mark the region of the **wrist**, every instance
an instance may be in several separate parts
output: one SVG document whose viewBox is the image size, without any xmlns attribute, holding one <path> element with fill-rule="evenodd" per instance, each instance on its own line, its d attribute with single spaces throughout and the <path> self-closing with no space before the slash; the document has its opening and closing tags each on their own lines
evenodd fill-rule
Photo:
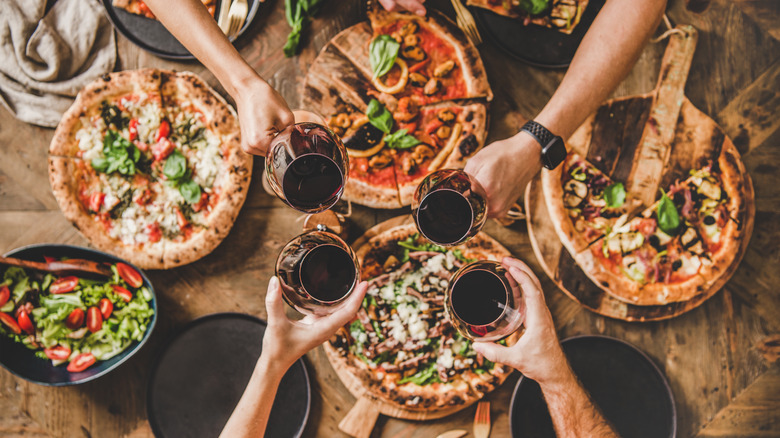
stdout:
<svg viewBox="0 0 780 438">
<path fill-rule="evenodd" d="M 543 167 L 542 160 L 542 147 L 536 139 L 530 134 L 524 131 L 520 131 L 512 137 L 512 145 L 515 158 L 522 160 L 523 166 L 533 166 L 534 173 L 539 171 Z"/>
<path fill-rule="evenodd" d="M 244 63 L 241 68 L 226 70 L 224 80 L 220 79 L 227 92 L 232 96 L 234 100 L 238 101 L 241 97 L 256 94 L 258 89 L 267 93 L 267 89 L 271 89 L 270 85 L 257 74 L 249 65 Z"/>
<path fill-rule="evenodd" d="M 276 354 L 267 354 L 263 352 L 258 360 L 254 371 L 273 380 L 281 380 L 285 373 L 295 361 L 296 359 L 291 360 Z"/>
</svg>

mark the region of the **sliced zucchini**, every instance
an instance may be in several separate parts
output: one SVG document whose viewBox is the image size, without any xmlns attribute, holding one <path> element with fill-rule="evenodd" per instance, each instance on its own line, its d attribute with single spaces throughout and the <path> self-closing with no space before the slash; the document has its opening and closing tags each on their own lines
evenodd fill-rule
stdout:
<svg viewBox="0 0 780 438">
<path fill-rule="evenodd" d="M 638 232 L 631 232 L 618 235 L 621 237 L 620 242 L 621 250 L 624 255 L 639 248 L 644 242 L 644 238 L 642 234 Z"/>
</svg>

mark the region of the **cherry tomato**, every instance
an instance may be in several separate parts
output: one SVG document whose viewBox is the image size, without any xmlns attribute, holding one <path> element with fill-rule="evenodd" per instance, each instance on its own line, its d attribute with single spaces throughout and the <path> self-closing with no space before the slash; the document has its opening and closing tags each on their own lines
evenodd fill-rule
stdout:
<svg viewBox="0 0 780 438">
<path fill-rule="evenodd" d="M 147 225 L 148 236 L 151 243 L 159 242 L 161 240 L 162 234 L 159 224 L 155 222 Z"/>
<path fill-rule="evenodd" d="M 135 198 L 134 202 L 140 206 L 142 206 L 147 205 L 151 200 L 153 195 L 152 191 L 149 189 L 145 189 Z"/>
<path fill-rule="evenodd" d="M 201 198 L 198 203 L 192 205 L 192 209 L 196 212 L 200 212 L 200 211 L 208 206 L 209 195 L 207 193 L 203 192 L 202 191 Z"/>
<path fill-rule="evenodd" d="M 92 353 L 83 353 L 78 355 L 71 361 L 67 367 L 68 372 L 79 372 L 83 371 L 96 362 L 96 360 Z"/>
<path fill-rule="evenodd" d="M 116 266 L 120 277 L 129 285 L 134 288 L 140 288 L 143 284 L 143 278 L 140 273 L 127 264 L 119 262 Z"/>
<path fill-rule="evenodd" d="M 84 310 L 80 308 L 76 308 L 66 317 L 65 321 L 65 325 L 72 330 L 76 330 L 82 327 L 85 318 L 85 314 Z"/>
<path fill-rule="evenodd" d="M 46 263 L 50 263 L 58 261 L 58 259 L 51 257 L 45 256 L 43 257 Z"/>
<path fill-rule="evenodd" d="M 88 309 L 87 314 L 87 327 L 90 332 L 94 333 L 98 331 L 102 328 L 103 322 L 102 315 L 99 308 L 93 306 Z"/>
<path fill-rule="evenodd" d="M 22 310 L 18 316 L 18 324 L 21 329 L 25 332 L 29 334 L 35 334 L 35 328 L 31 318 L 29 314 L 26 310 Z"/>
<path fill-rule="evenodd" d="M 100 300 L 99 305 L 99 309 L 102 316 L 104 320 L 108 319 L 111 314 L 113 310 L 113 304 L 108 298 L 104 298 Z"/>
<path fill-rule="evenodd" d="M 45 348 L 44 351 L 45 354 L 49 359 L 62 361 L 67 360 L 71 353 L 71 349 L 65 346 L 59 345 L 51 348 Z"/>
<path fill-rule="evenodd" d="M 149 144 L 148 144 L 144 142 L 139 141 L 135 142 L 135 144 L 138 149 L 143 152 L 147 152 L 149 149 Z"/>
<path fill-rule="evenodd" d="M 94 212 L 99 212 L 105 198 L 105 193 L 101 192 L 95 192 L 90 195 L 89 202 L 89 209 Z"/>
<path fill-rule="evenodd" d="M 4 312 L 0 312 L 0 321 L 4 324 L 15 334 L 21 334 L 22 330 L 21 329 L 14 318 L 10 315 Z"/>
<path fill-rule="evenodd" d="M 31 313 L 34 307 L 32 303 L 31 302 L 27 302 L 22 305 L 18 306 L 16 310 L 14 315 L 18 320 L 19 315 L 22 311 L 26 311 L 29 315 Z"/>
<path fill-rule="evenodd" d="M 137 139 L 138 135 L 137 126 L 138 128 L 138 120 L 134 118 L 130 120 L 128 128 L 129 140 L 132 141 L 136 139 Z"/>
<path fill-rule="evenodd" d="M 189 224 L 186 218 L 179 207 L 175 207 L 175 212 L 177 217 L 178 223 L 180 229 L 183 229 Z"/>
<path fill-rule="evenodd" d="M 10 297 L 10 292 L 9 288 L 5 285 L 1 287 L 0 288 L 0 307 L 1 307 L 7 303 Z"/>
<path fill-rule="evenodd" d="M 114 293 L 121 297 L 125 302 L 129 302 L 131 301 L 133 297 L 132 293 L 123 287 L 118 285 L 111 285 L 112 288 Z"/>
<path fill-rule="evenodd" d="M 159 127 L 155 140 L 158 141 L 163 138 L 167 138 L 170 132 L 170 125 L 168 121 L 166 120 L 162 120 Z"/>
<path fill-rule="evenodd" d="M 168 157 L 175 149 L 174 145 L 171 141 L 166 138 L 162 138 L 155 143 L 155 144 L 151 146 L 153 156 L 155 161 L 161 161 Z"/>
<path fill-rule="evenodd" d="M 53 283 L 50 287 L 49 292 L 52 294 L 59 294 L 71 292 L 78 284 L 78 278 L 74 276 L 70 276 L 66 277 L 63 277 L 56 280 Z"/>
</svg>

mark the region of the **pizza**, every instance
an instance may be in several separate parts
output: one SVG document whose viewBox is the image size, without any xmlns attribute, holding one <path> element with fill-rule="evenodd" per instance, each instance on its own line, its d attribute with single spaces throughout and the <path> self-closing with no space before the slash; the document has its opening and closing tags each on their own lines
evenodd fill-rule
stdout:
<svg viewBox="0 0 780 438">
<path fill-rule="evenodd" d="M 153 19 L 157 19 L 147 5 L 141 0 L 113 0 L 113 6 L 133 14 L 139 15 Z M 210 15 L 214 16 L 217 4 L 216 0 L 200 0 L 207 9 Z"/>
<path fill-rule="evenodd" d="M 563 244 L 591 279 L 616 298 L 637 305 L 659 305 L 688 300 L 708 290 L 730 266 L 738 251 L 745 211 L 739 188 L 741 177 L 731 154 L 726 150 L 718 160 L 704 162 L 697 168 L 691 169 L 684 180 L 678 179 L 663 191 L 656 202 L 634 217 L 626 208 L 628 196 L 620 183 L 613 182 L 592 164 L 575 154 L 570 154 L 561 167 L 542 176 L 548 209 Z"/>
<path fill-rule="evenodd" d="M 331 129 L 342 138 L 349 154 L 350 168 L 343 199 L 376 208 L 398 208 L 411 204 L 414 190 L 429 173 L 441 168 L 462 168 L 468 158 L 484 145 L 487 127 L 487 103 L 492 95 L 481 60 L 475 48 L 455 25 L 442 15 L 434 11 L 427 17 L 376 10 L 370 14 L 371 21 L 354 26 L 338 34 L 322 51 L 308 72 L 304 89 L 304 105 L 324 115 Z M 380 60 L 385 64 L 383 71 L 375 71 Z"/>
<path fill-rule="evenodd" d="M 65 215 L 94 246 L 130 261 L 145 269 L 164 269 L 192 262 L 211 252 L 228 233 L 244 201 L 251 176 L 252 158 L 240 150 L 240 137 L 237 119 L 234 110 L 203 81 L 192 73 L 147 69 L 114 73 L 102 77 L 83 89 L 56 129 L 49 151 L 49 176 L 54 195 Z"/>
<path fill-rule="evenodd" d="M 329 359 L 342 378 L 354 380 L 371 395 L 393 406 L 413 411 L 436 411 L 466 407 L 500 385 L 511 372 L 510 368 L 489 361 L 474 351 L 469 340 L 460 336 L 451 324 L 444 310 L 444 294 L 449 280 L 458 268 L 472 260 L 485 259 L 499 260 L 511 254 L 491 238 L 481 233 L 459 248 L 447 249 L 431 244 L 418 235 L 413 223 L 392 228 L 372 238 L 357 251 L 363 279 L 370 282 L 367 294 L 355 321 L 340 329 L 325 346 Z M 514 343 L 519 335 L 513 334 L 501 343 Z"/>
<path fill-rule="evenodd" d="M 497 14 L 522 20 L 524 25 L 532 24 L 556 30 L 570 35 L 581 19 L 589 0 L 534 0 L 530 1 L 522 0 L 468 0 L 466 5 L 487 9 Z"/>
</svg>

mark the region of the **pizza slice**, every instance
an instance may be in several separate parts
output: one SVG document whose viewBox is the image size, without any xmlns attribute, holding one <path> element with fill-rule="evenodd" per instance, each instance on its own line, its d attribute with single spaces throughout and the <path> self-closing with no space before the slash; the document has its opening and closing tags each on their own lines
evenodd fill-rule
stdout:
<svg viewBox="0 0 780 438">
<path fill-rule="evenodd" d="M 509 0 L 468 0 L 467 5 L 487 9 L 500 15 L 521 20 L 524 25 L 532 24 L 556 30 L 566 34 L 571 34 L 581 19 L 589 0 L 537 0 L 533 1 Z"/>
<path fill-rule="evenodd" d="M 370 14 L 371 28 L 367 26 L 364 33 L 345 32 L 335 37 L 333 43 L 362 73 L 382 95 L 379 100 L 390 100 L 412 95 L 422 105 L 457 99 L 475 98 L 492 99 L 492 94 L 482 62 L 476 49 L 459 28 L 446 17 L 436 11 L 431 11 L 426 17 L 376 10 Z M 377 77 L 372 69 L 370 47 L 366 40 L 372 41 L 384 35 L 398 42 L 398 48 L 394 63 L 388 71 Z"/>
<path fill-rule="evenodd" d="M 145 18 L 157 19 L 147 5 L 141 0 L 113 0 L 113 5 L 114 7 L 128 12 L 132 14 L 144 16 Z M 217 0 L 200 0 L 207 9 L 212 18 L 215 15 Z"/>
</svg>

